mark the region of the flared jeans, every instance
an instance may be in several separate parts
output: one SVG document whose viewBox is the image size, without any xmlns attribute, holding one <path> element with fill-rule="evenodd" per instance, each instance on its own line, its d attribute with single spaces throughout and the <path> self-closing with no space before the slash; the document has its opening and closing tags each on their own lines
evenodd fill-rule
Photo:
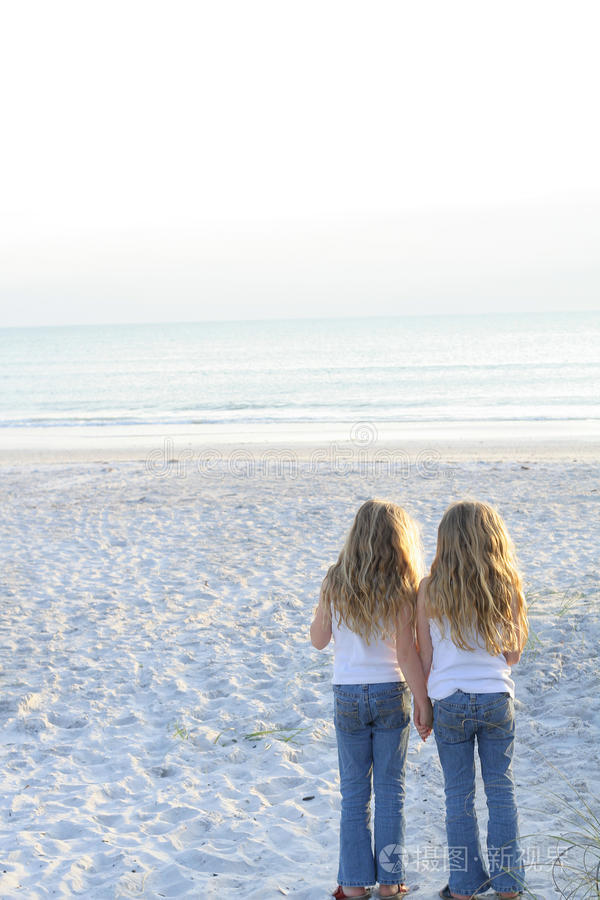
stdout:
<svg viewBox="0 0 600 900">
<path fill-rule="evenodd" d="M 341 800 L 340 847 L 338 881 L 341 886 L 355 886 L 398 883 L 404 880 L 404 829 L 405 770 L 410 718 L 410 692 L 404 681 L 373 684 L 334 685 L 334 717 L 338 749 Z M 374 836 L 371 830 L 371 793 L 375 795 Z"/>
<path fill-rule="evenodd" d="M 458 690 L 450 696 L 434 702 L 434 732 L 444 776 L 446 801 L 446 827 L 450 869 L 449 886 L 452 893 L 471 894 L 485 891 L 488 886 L 499 892 L 522 891 L 524 886 L 524 867 L 520 845 L 512 763 L 514 739 L 514 703 L 509 693 L 467 693 Z M 475 743 L 478 752 L 488 809 L 487 856 L 482 853 L 475 807 Z"/>
</svg>

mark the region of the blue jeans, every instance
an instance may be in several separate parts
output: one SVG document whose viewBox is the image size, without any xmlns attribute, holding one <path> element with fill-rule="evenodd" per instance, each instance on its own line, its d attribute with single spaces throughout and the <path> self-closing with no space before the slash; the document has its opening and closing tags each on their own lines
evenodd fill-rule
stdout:
<svg viewBox="0 0 600 900">
<path fill-rule="evenodd" d="M 356 886 L 400 883 L 404 878 L 403 856 L 404 830 L 404 781 L 410 717 L 410 693 L 404 681 L 375 684 L 334 685 L 334 717 L 338 749 L 341 799 L 340 849 L 338 881 L 341 886 Z M 372 784 L 375 798 L 375 832 L 373 849 L 371 827 L 371 802 Z"/>
<path fill-rule="evenodd" d="M 452 893 L 471 894 L 485 890 L 489 886 L 500 893 L 524 890 L 524 870 L 520 846 L 512 764 L 514 737 L 514 705 L 509 693 L 468 694 L 459 690 L 450 696 L 434 703 L 434 731 L 445 782 L 446 806 L 446 826 L 450 868 L 449 886 Z M 474 803 L 475 791 L 475 736 L 478 750 L 489 815 L 487 839 L 487 866 L 481 847 Z"/>
</svg>

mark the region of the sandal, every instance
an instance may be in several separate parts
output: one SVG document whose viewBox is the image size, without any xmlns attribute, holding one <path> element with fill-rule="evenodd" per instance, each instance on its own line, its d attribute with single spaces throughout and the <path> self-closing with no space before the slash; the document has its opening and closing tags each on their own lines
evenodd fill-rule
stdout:
<svg viewBox="0 0 600 900">
<path fill-rule="evenodd" d="M 364 900 L 371 897 L 371 890 L 369 889 L 361 894 L 350 897 L 344 892 L 343 887 L 338 886 L 331 896 L 337 900 L 345 900 L 346 897 L 349 900 Z"/>
<path fill-rule="evenodd" d="M 398 890 L 392 894 L 383 895 L 378 891 L 378 896 L 379 900 L 387 900 L 387 898 L 391 898 L 403 896 L 409 892 L 410 888 L 403 883 L 398 886 Z"/>
</svg>

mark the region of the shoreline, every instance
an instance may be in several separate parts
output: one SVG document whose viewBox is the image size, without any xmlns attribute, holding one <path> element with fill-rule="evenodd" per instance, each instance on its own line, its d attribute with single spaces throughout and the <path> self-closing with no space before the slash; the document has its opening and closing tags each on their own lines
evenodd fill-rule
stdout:
<svg viewBox="0 0 600 900">
<path fill-rule="evenodd" d="M 253 426 L 249 428 L 204 425 L 192 426 L 157 425 L 147 426 L 116 426 L 28 427 L 0 429 L 0 466 L 37 464 L 145 461 L 152 465 L 166 465 L 171 461 L 227 461 L 239 456 L 255 463 L 279 457 L 296 461 L 348 465 L 369 461 L 436 459 L 447 461 L 557 460 L 588 461 L 600 458 L 600 422 L 594 420 L 562 421 L 551 422 L 491 421 L 407 423 L 378 423 L 368 422 Z"/>
</svg>

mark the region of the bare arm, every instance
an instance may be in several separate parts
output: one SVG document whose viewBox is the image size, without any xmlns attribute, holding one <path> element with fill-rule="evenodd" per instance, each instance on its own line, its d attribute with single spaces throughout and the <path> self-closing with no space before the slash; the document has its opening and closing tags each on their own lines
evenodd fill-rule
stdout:
<svg viewBox="0 0 600 900">
<path fill-rule="evenodd" d="M 514 650 L 504 651 L 504 656 L 508 665 L 512 666 L 519 662 L 525 642 L 522 630 L 517 624 L 516 627 L 518 648 Z M 513 618 L 516 623 L 518 620 L 517 602 L 515 597 L 513 597 L 512 610 Z"/>
<path fill-rule="evenodd" d="M 317 649 L 324 649 L 330 642 L 332 635 L 332 627 L 331 610 L 324 602 L 323 594 L 321 593 L 318 606 L 316 608 L 313 621 L 310 627 L 310 636 L 312 645 Z"/>
<path fill-rule="evenodd" d="M 415 639 L 414 631 L 410 622 L 410 612 L 407 608 L 398 618 L 396 637 L 396 649 L 398 663 L 410 688 L 414 698 L 415 724 L 423 741 L 430 734 L 433 718 L 431 703 L 428 697 L 425 678 Z"/>
<path fill-rule="evenodd" d="M 429 621 L 426 612 L 426 589 L 429 578 L 423 578 L 419 586 L 417 601 L 417 638 L 419 653 L 424 673 L 425 679 L 427 679 L 431 668 L 433 653 L 433 648 L 430 634 Z"/>
</svg>

